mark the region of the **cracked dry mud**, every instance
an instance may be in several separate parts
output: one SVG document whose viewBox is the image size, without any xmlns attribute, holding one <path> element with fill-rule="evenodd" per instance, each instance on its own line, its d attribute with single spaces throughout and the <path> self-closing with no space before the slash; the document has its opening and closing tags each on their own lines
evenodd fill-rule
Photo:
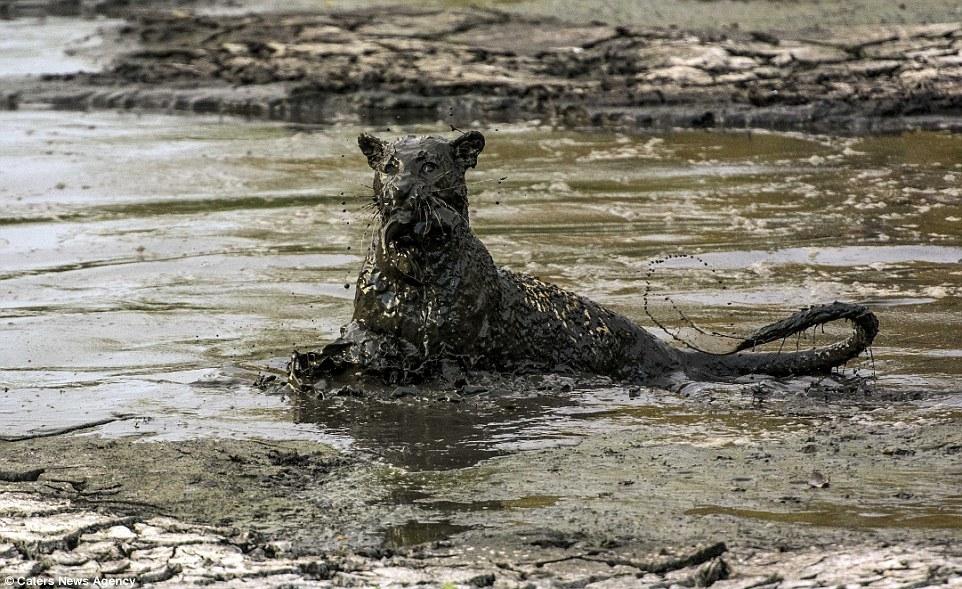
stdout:
<svg viewBox="0 0 962 589">
<path fill-rule="evenodd" d="M 962 23 L 854 27 L 778 36 L 767 32 L 693 32 L 676 29 L 580 24 L 490 10 L 421 10 L 396 7 L 317 15 L 193 16 L 184 12 L 144 15 L 121 29 L 121 40 L 138 48 L 123 54 L 102 74 L 52 77 L 41 83 L 27 81 L 8 93 L 6 103 L 42 103 L 64 108 L 145 108 L 213 112 L 303 122 L 317 122 L 351 116 L 364 120 L 395 119 L 467 121 L 540 118 L 567 125 L 639 128 L 696 127 L 754 127 L 858 132 L 918 128 L 957 128 L 962 105 Z"/>
<path fill-rule="evenodd" d="M 723 543 L 645 554 L 602 548 L 528 550 L 524 555 L 492 550 L 480 555 L 450 543 L 437 543 L 431 548 L 392 554 L 329 553 L 323 556 L 292 555 L 286 541 L 260 541 L 250 535 L 232 535 L 211 527 L 186 524 L 169 517 L 141 518 L 85 509 L 72 502 L 29 493 L 0 491 L 0 569 L 7 576 L 58 579 L 134 579 L 138 585 L 179 587 L 189 585 L 222 587 L 247 586 L 252 580 L 262 587 L 392 587 L 445 582 L 446 586 L 549 587 L 685 587 L 710 585 L 721 588 L 780 587 L 822 587 L 858 580 L 865 587 L 916 587 L 937 585 L 958 586 L 962 567 L 962 555 L 946 547 L 908 548 L 904 546 L 846 546 L 827 553 L 823 550 L 798 550 L 788 556 L 769 550 L 730 553 Z"/>
<path fill-rule="evenodd" d="M 962 558 L 939 549 L 907 550 L 901 547 L 847 547 L 826 555 L 823 551 L 799 551 L 787 559 L 775 552 L 761 551 L 740 555 L 727 553 L 725 544 L 706 545 L 675 553 L 629 554 L 601 548 L 567 554 L 563 550 L 510 563 L 493 554 L 477 557 L 451 546 L 376 558 L 344 554 L 318 557 L 287 555 L 285 542 L 258 543 L 247 537 L 231 537 L 209 527 L 187 525 L 172 518 L 139 519 L 84 510 L 70 503 L 18 492 L 4 492 L 0 494 L 0 522 L 16 518 L 16 525 L 5 525 L 0 547 L 0 565 L 7 576 L 87 579 L 135 579 L 138 586 L 178 587 L 182 586 L 239 587 L 255 583 L 261 587 L 395 587 L 444 582 L 449 587 L 519 586 L 530 587 L 686 587 L 711 585 L 718 588 L 785 587 L 813 587 L 844 583 L 857 576 L 865 587 L 924 586 L 943 584 L 962 569 Z"/>
</svg>

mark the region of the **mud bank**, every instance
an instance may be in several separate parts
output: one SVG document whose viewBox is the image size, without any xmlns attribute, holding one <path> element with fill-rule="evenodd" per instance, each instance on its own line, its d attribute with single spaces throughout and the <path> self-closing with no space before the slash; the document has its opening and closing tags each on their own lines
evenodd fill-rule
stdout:
<svg viewBox="0 0 962 589">
<path fill-rule="evenodd" d="M 348 119 L 365 121 L 442 120 L 455 124 L 536 118 L 570 126 L 639 128 L 706 127 L 797 129 L 838 132 L 874 132 L 911 128 L 962 129 L 962 23 L 893 26 L 871 25 L 786 34 L 732 29 L 711 32 L 568 23 L 556 19 L 480 9 L 420 10 L 393 7 L 318 15 L 197 16 L 181 12 L 141 16 L 120 31 L 123 39 L 140 47 L 122 55 L 104 73 L 64 76 L 8 84 L 3 102 L 10 106 L 36 104 L 75 109 L 110 108 L 205 112 L 311 123 Z"/>
<path fill-rule="evenodd" d="M 255 585 L 261 587 L 404 587 L 414 585 L 453 587 L 593 587 L 685 587 L 710 585 L 724 588 L 777 587 L 815 587 L 860 578 L 867 587 L 943 585 L 962 569 L 962 558 L 945 548 L 907 551 L 899 547 L 840 546 L 830 555 L 803 551 L 788 558 L 768 550 L 735 555 L 720 543 L 650 554 L 627 554 L 603 548 L 575 551 L 562 548 L 529 550 L 522 562 L 507 561 L 503 553 L 478 556 L 444 545 L 406 554 L 330 554 L 320 557 L 289 555 L 284 542 L 264 542 L 247 535 L 226 536 L 224 531 L 163 517 L 144 519 L 83 509 L 68 501 L 47 499 L 30 493 L 0 492 L 0 518 L 17 518 L 17 525 L 5 530 L 0 542 L 0 566 L 6 575 L 25 579 L 124 580 L 135 586 L 182 587 L 186 586 L 235 587 Z"/>
<path fill-rule="evenodd" d="M 162 443 L 69 436 L 4 443 L 0 448 L 0 570 L 9 575 L 136 579 L 139 584 L 235 586 L 247 581 L 263 586 L 403 586 L 412 584 L 513 587 L 815 587 L 854 582 L 869 587 L 926 586 L 957 583 L 962 576 L 962 554 L 956 541 L 960 522 L 949 471 L 943 468 L 962 448 L 950 410 L 928 410 L 906 418 L 906 405 L 866 412 L 846 403 L 815 406 L 795 398 L 765 406 L 715 391 L 715 402 L 728 410 L 715 415 L 679 405 L 627 407 L 619 411 L 585 415 L 585 421 L 611 421 L 605 432 L 579 445 L 502 456 L 461 470 L 412 472 L 359 457 L 346 458 L 317 443 L 214 440 Z M 400 413 L 417 401 L 395 402 Z"/>
</svg>

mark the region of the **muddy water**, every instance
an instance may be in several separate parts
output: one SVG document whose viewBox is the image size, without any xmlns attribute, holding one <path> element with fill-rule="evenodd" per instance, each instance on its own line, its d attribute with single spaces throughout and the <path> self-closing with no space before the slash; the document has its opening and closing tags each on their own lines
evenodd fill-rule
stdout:
<svg viewBox="0 0 962 589">
<path fill-rule="evenodd" d="M 368 173 L 354 143 L 359 127 L 310 129 L 226 120 L 103 113 L 3 112 L 0 123 L 0 432 L 16 434 L 95 421 L 119 414 L 136 416 L 91 430 L 109 436 L 137 435 L 155 441 L 212 436 L 320 440 L 399 466 L 394 500 L 419 507 L 423 517 L 394 522 L 386 536 L 393 545 L 428 540 L 490 524 L 496 511 L 503 523 L 567 512 L 576 498 L 616 502 L 647 513 L 660 511 L 642 493 L 660 479 L 650 466 L 640 478 L 635 459 L 660 464 L 659 443 L 683 462 L 715 461 L 716 448 L 734 448 L 750 470 L 751 448 L 772 442 L 800 449 L 839 413 L 864 428 L 911 430 L 929 420 L 945 428 L 958 423 L 962 402 L 962 303 L 962 137 L 930 134 L 840 139 L 797 135 L 688 132 L 654 136 L 581 133 L 521 125 L 485 129 L 489 144 L 471 180 L 473 224 L 498 262 L 588 295 L 679 341 L 723 350 L 731 341 L 698 330 L 741 336 L 804 305 L 845 299 L 870 304 L 881 317 L 882 330 L 872 357 L 852 363 L 846 371 L 878 377 L 852 400 L 808 393 L 812 379 L 756 387 L 689 385 L 682 393 L 549 381 L 540 393 L 374 404 L 352 398 L 314 401 L 264 393 L 250 386 L 256 373 L 281 369 L 287 352 L 328 342 L 350 315 L 354 278 L 370 233 Z M 719 475 L 702 464 L 664 482 L 700 500 L 671 506 L 693 517 L 720 516 L 841 527 L 961 527 L 956 470 L 921 460 L 915 469 L 880 467 L 875 450 L 863 465 L 827 464 L 852 478 L 816 503 L 734 501 L 707 492 Z M 858 511 L 858 480 L 913 489 L 908 507 L 879 497 L 875 511 Z M 748 487 L 748 495 L 778 485 L 727 472 L 721 489 Z M 803 347 L 845 334 L 839 327 L 789 343 Z M 607 452 L 648 455 L 598 461 Z M 809 470 L 813 462 L 793 458 L 787 467 Z M 443 125 L 382 131 L 436 132 Z M 962 441 L 942 439 L 932 447 L 962 447 Z M 825 401 L 839 404 L 825 417 Z"/>
<path fill-rule="evenodd" d="M 115 19 L 97 19 L 81 20 L 69 18 L 25 18 L 0 22 L 0 76 L 16 76 L 69 73 L 96 70 L 106 59 L 97 53 L 105 43 L 101 32 L 120 25 L 122 21 Z"/>
</svg>

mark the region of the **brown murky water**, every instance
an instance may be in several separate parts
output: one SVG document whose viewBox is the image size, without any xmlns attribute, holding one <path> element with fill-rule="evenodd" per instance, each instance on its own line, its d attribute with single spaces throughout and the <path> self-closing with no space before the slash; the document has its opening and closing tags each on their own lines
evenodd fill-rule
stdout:
<svg viewBox="0 0 962 589">
<path fill-rule="evenodd" d="M 354 143 L 359 127 L 308 129 L 228 120 L 103 113 L 22 112 L 0 114 L 0 432 L 21 433 L 100 419 L 118 412 L 140 416 L 94 430 L 108 436 L 138 435 L 157 441 L 206 436 L 320 440 L 369 454 L 412 473 L 398 480 L 399 498 L 433 512 L 433 518 L 400 522 L 387 533 L 392 544 L 435 539 L 477 524 L 480 512 L 546 510 L 587 491 L 573 482 L 571 490 L 518 486 L 505 496 L 481 488 L 516 468 L 526 453 L 561 451 L 600 436 L 623 435 L 700 447 L 806 436 L 825 418 L 753 408 L 743 388 L 721 412 L 704 396 L 727 394 L 693 384 L 694 404 L 662 391 L 619 388 L 449 403 L 308 402 L 262 393 L 249 384 L 259 369 L 281 367 L 291 347 L 311 348 L 331 339 L 350 314 L 354 278 L 368 239 L 369 173 Z M 472 222 L 498 262 L 578 291 L 654 327 L 643 311 L 648 265 L 665 254 L 697 255 L 657 264 L 650 284 L 652 316 L 679 337 L 708 347 L 726 343 L 700 337 L 685 318 L 708 330 L 743 335 L 806 304 L 843 300 L 869 303 L 881 317 L 882 331 L 874 350 L 876 404 L 863 397 L 859 403 L 952 423 L 962 405 L 962 302 L 962 136 L 930 134 L 844 139 L 765 133 L 588 134 L 523 124 L 484 129 L 489 140 L 478 170 L 471 173 Z M 959 473 L 927 472 L 939 492 L 908 508 L 886 505 L 877 512 L 854 511 L 845 501 L 773 511 L 718 502 L 692 506 L 691 515 L 716 514 L 846 527 L 960 527 L 962 505 L 945 492 Z M 440 125 L 382 129 L 383 134 L 439 132 Z M 912 480 L 904 471 L 876 474 L 879 485 Z M 614 461 L 605 473 L 612 481 L 635 471 Z M 790 396 L 812 382 L 769 385 Z M 849 368 L 870 375 L 874 364 L 867 357 Z"/>
</svg>

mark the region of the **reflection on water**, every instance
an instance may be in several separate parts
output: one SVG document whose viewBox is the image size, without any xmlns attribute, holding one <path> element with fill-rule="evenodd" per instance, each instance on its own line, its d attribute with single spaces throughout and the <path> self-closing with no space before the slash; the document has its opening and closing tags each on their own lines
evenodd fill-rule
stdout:
<svg viewBox="0 0 962 589">
<path fill-rule="evenodd" d="M 560 497 L 537 495 L 505 500 L 490 500 L 470 502 L 435 501 L 417 501 L 419 507 L 441 514 L 441 517 L 430 517 L 423 519 L 410 519 L 401 524 L 387 527 L 384 533 L 385 545 L 392 548 L 397 548 L 441 540 L 470 529 L 471 526 L 453 524 L 450 519 L 443 518 L 443 514 L 458 514 L 467 512 L 506 511 L 520 509 L 534 509 L 548 507 L 556 503 Z M 405 489 L 405 496 L 393 498 L 399 503 L 406 503 L 430 496 L 429 493 L 413 492 L 409 489 Z"/>
<path fill-rule="evenodd" d="M 391 548 L 397 548 L 442 540 L 461 532 L 468 530 L 471 527 L 451 524 L 449 520 L 427 521 L 410 520 L 402 524 L 389 527 L 385 530 L 385 545 Z"/>
<path fill-rule="evenodd" d="M 249 386 L 258 367 L 280 368 L 290 348 L 312 348 L 332 339 L 350 314 L 354 278 L 369 235 L 369 170 L 356 148 L 357 127 L 301 128 L 272 124 L 110 113 L 1 112 L 0 150 L 0 429 L 14 433 L 100 419 L 114 412 L 132 412 L 150 419 L 114 423 L 97 430 L 110 435 L 138 434 L 170 439 L 208 435 L 315 438 L 364 451 L 413 472 L 459 469 L 508 452 L 566 443 L 640 422 L 664 424 L 666 431 L 761 436 L 771 428 L 810 427 L 804 419 L 733 414 L 721 419 L 668 407 L 658 391 L 613 388 L 529 397 L 367 403 L 347 398 L 311 402 L 264 394 Z M 669 252 L 698 255 L 710 265 L 679 262 L 658 265 L 651 281 L 653 315 L 672 328 L 689 328 L 673 305 L 704 328 L 743 335 L 804 305 L 840 300 L 869 302 L 879 310 L 883 328 L 874 351 L 879 390 L 911 392 L 925 402 L 959 406 L 962 228 L 962 136 L 929 134 L 839 139 L 788 134 L 690 132 L 642 136 L 562 131 L 522 125 L 491 128 L 479 168 L 469 174 L 472 222 L 498 262 L 587 295 L 648 325 L 643 298 L 649 261 Z M 439 534 L 415 522 L 399 527 L 397 543 Z M 391 131 L 439 132 L 441 125 Z"/>
<path fill-rule="evenodd" d="M 509 450 L 497 441 L 530 439 L 546 444 L 554 442 L 558 432 L 552 432 L 552 424 L 560 420 L 551 408 L 568 404 L 570 400 L 553 396 L 529 398 L 486 399 L 479 401 L 468 399 L 455 403 L 444 400 L 373 401 L 349 399 L 324 400 L 297 404 L 296 422 L 323 424 L 324 428 L 352 439 L 354 448 L 375 455 L 392 464 L 401 465 L 412 471 L 443 470 L 469 467 L 487 458 L 504 454 Z"/>
</svg>

